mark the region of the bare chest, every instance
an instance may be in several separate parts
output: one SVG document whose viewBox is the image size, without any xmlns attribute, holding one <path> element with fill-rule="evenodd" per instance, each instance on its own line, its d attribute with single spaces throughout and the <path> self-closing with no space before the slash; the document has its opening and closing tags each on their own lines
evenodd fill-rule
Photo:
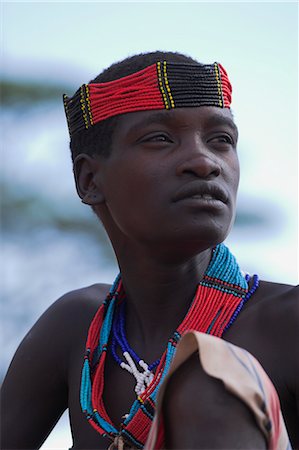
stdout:
<svg viewBox="0 0 299 450">
<path fill-rule="evenodd" d="M 105 365 L 104 376 L 103 402 L 105 411 L 117 430 L 120 430 L 121 424 L 126 414 L 128 414 L 133 404 L 136 399 L 136 395 L 134 391 L 135 383 L 133 376 L 119 367 L 108 351 L 108 354 Z M 82 411 L 80 403 L 80 390 L 83 361 L 84 349 L 83 344 L 83 352 L 78 353 L 73 359 L 69 380 L 69 411 L 73 440 L 73 448 L 103 449 L 107 449 L 111 443 L 111 439 L 102 437 L 91 425 Z"/>
<path fill-rule="evenodd" d="M 242 314 L 223 338 L 246 349 L 256 357 L 269 375 L 277 390 L 284 410 L 288 409 L 289 399 L 281 369 L 273 348 L 279 341 L 276 330 L 271 325 L 263 323 L 257 311 L 253 313 L 250 309 Z M 81 410 L 79 393 L 80 393 L 81 374 L 83 362 L 85 339 L 82 339 L 74 354 L 70 368 L 69 387 L 69 403 L 70 417 L 74 444 L 74 448 L 104 449 L 109 447 L 111 440 L 102 437 L 88 422 Z M 121 369 L 108 352 L 104 373 L 104 383 L 103 400 L 106 411 L 113 424 L 119 430 L 124 415 L 128 413 L 136 397 L 134 390 L 135 382 L 132 375 Z"/>
</svg>

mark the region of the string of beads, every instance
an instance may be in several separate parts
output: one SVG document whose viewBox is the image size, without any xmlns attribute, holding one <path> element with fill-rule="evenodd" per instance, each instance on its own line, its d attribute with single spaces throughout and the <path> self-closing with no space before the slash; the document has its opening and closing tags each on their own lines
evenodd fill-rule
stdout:
<svg viewBox="0 0 299 450">
<path fill-rule="evenodd" d="M 133 375 L 136 380 L 136 384 L 135 391 L 137 395 L 142 394 L 155 377 L 153 372 L 160 362 L 161 357 L 151 364 L 145 363 L 130 346 L 126 337 L 125 328 L 125 301 L 123 301 L 118 305 L 113 322 L 111 350 L 114 359 L 119 366 Z M 259 285 L 259 280 L 258 275 L 254 275 L 252 279 L 252 286 L 238 306 L 232 316 L 225 328 L 224 333 L 228 330 L 234 322 L 245 304 L 255 292 Z M 117 353 L 117 345 L 120 348 L 125 361 L 120 358 Z M 249 274 L 246 274 L 245 278 L 248 283 L 250 282 L 250 278 Z M 143 369 L 143 372 L 139 372 L 138 365 Z"/>
<path fill-rule="evenodd" d="M 112 334 L 111 351 L 114 358 L 120 367 L 133 375 L 136 380 L 136 384 L 135 391 L 137 395 L 139 395 L 144 392 L 146 388 L 152 381 L 154 377 L 152 371 L 156 368 L 160 361 L 160 358 L 150 365 L 146 364 L 129 345 L 125 333 L 125 303 L 123 300 L 116 311 L 112 329 Z M 120 358 L 117 353 L 117 343 L 121 349 L 125 361 Z M 136 364 L 140 366 L 143 372 L 138 371 Z"/>
<path fill-rule="evenodd" d="M 165 61 L 159 61 L 130 75 L 108 82 L 83 84 L 71 98 L 63 94 L 64 107 L 71 138 L 77 132 L 87 129 L 97 123 L 106 119 L 117 115 L 136 111 L 170 109 L 178 107 L 188 107 L 211 106 L 229 108 L 231 103 L 232 88 L 225 70 L 219 63 L 206 64 L 173 63 Z"/>
<path fill-rule="evenodd" d="M 125 296 L 120 275 L 115 281 L 107 298 L 96 314 L 91 324 L 87 338 L 85 358 L 82 373 L 80 397 L 81 407 L 88 421 L 102 436 L 106 436 L 113 440 L 118 436 L 126 445 L 136 448 L 143 448 L 154 416 L 157 394 L 175 354 L 177 345 L 183 333 L 188 330 L 195 330 L 221 337 L 226 330 L 233 324 L 242 307 L 258 287 L 258 280 L 255 276 L 252 288 L 248 289 L 247 279 L 243 276 L 235 259 L 224 244 L 219 244 L 213 251 L 211 261 L 203 278 L 199 283 L 194 299 L 185 317 L 168 341 L 167 347 L 160 360 L 150 366 L 145 363 L 139 364 L 140 358 L 130 347 L 125 336 L 125 328 L 124 313 L 121 306 Z M 128 414 L 126 414 L 119 430 L 115 427 L 108 415 L 103 401 L 104 377 L 105 364 L 109 342 L 113 343 L 115 356 L 117 346 L 131 358 L 118 359 L 133 371 L 132 360 L 137 371 L 137 365 L 142 369 L 141 376 L 135 373 L 136 385 L 140 382 L 137 389 L 139 393 Z M 152 372 L 153 378 L 148 374 L 147 370 Z M 151 382 L 146 382 L 148 378 L 152 378 Z"/>
</svg>

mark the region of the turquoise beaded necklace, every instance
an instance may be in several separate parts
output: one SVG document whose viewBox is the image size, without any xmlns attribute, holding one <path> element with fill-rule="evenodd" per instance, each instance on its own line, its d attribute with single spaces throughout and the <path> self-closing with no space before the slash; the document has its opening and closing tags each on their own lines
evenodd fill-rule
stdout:
<svg viewBox="0 0 299 450">
<path fill-rule="evenodd" d="M 100 307 L 91 324 L 88 335 L 84 364 L 82 372 L 80 399 L 82 409 L 88 421 L 102 435 L 113 439 L 120 436 L 127 445 L 136 448 L 143 448 L 154 415 L 156 398 L 161 384 L 167 374 L 175 353 L 177 344 L 184 332 L 191 329 L 200 331 L 220 337 L 227 328 L 235 320 L 243 305 L 248 293 L 248 284 L 241 272 L 235 258 L 224 244 L 219 244 L 213 251 L 211 260 L 203 279 L 199 282 L 196 294 L 187 314 L 182 322 L 169 339 L 167 346 L 154 375 L 153 379 L 143 392 L 138 396 L 122 423 L 120 432 L 113 424 L 107 413 L 103 402 L 104 374 L 105 362 L 109 344 L 113 331 L 112 326 L 118 304 L 125 299 L 120 274 L 116 279 L 104 304 Z"/>
</svg>

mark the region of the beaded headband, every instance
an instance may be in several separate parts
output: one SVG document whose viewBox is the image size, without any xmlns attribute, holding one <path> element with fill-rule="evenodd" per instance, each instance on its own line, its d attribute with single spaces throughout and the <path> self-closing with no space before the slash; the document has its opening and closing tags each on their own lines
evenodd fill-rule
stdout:
<svg viewBox="0 0 299 450">
<path fill-rule="evenodd" d="M 64 106 L 71 138 L 78 132 L 106 119 L 117 115 L 136 111 L 168 109 L 187 107 L 212 106 L 223 108 L 230 108 L 232 88 L 225 69 L 218 63 L 206 65 L 181 63 L 172 63 L 164 61 L 159 61 L 137 72 L 119 79 L 108 82 L 84 84 L 76 92 L 73 97 L 63 96 Z"/>
</svg>

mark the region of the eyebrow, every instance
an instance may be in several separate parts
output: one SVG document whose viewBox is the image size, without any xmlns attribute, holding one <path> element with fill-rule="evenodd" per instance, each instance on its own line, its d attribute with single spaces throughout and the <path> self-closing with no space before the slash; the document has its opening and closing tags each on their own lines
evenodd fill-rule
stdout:
<svg viewBox="0 0 299 450">
<path fill-rule="evenodd" d="M 165 124 L 170 123 L 173 119 L 173 115 L 172 111 L 158 111 L 160 112 L 151 113 L 153 114 L 149 115 L 143 119 L 139 120 L 136 124 L 136 121 L 130 128 L 130 132 L 132 132 L 137 131 L 140 127 L 144 127 L 153 124 L 159 124 L 163 123 Z"/>
<path fill-rule="evenodd" d="M 237 134 L 238 134 L 238 129 L 233 119 L 233 118 L 228 117 L 216 114 L 215 114 L 206 120 L 206 125 L 211 126 L 221 126 L 225 125 L 229 127 Z"/>
<path fill-rule="evenodd" d="M 140 120 L 136 123 L 132 124 L 129 131 L 132 132 L 138 131 L 140 127 L 144 127 L 153 124 L 168 124 L 172 122 L 175 114 L 175 109 L 173 110 L 161 111 L 155 112 Z M 208 126 L 221 126 L 225 125 L 232 129 L 238 136 L 238 128 L 234 122 L 233 118 L 228 117 L 215 113 L 205 120 L 205 124 Z"/>
</svg>

